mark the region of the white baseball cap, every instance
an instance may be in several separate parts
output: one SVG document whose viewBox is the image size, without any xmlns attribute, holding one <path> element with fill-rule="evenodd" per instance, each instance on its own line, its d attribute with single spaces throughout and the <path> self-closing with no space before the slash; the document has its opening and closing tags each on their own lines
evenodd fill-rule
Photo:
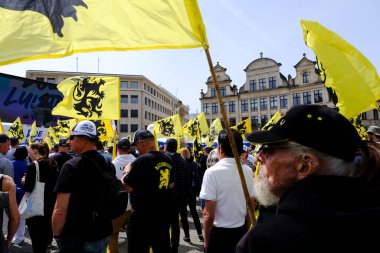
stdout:
<svg viewBox="0 0 380 253">
<path fill-rule="evenodd" d="M 92 139 L 96 139 L 97 137 L 96 127 L 94 123 L 90 121 L 86 120 L 79 122 L 73 129 L 70 135 L 75 136 L 80 136 L 78 135 L 86 136 Z"/>
</svg>

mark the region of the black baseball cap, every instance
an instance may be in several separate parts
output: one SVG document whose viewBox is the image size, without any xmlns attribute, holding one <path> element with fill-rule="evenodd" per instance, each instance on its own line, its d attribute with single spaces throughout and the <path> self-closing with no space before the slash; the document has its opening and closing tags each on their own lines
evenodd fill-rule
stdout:
<svg viewBox="0 0 380 253">
<path fill-rule="evenodd" d="M 153 139 L 154 139 L 154 135 L 149 131 L 145 129 L 138 129 L 134 134 L 133 143 L 130 145 L 135 146 L 138 141 Z"/>
<path fill-rule="evenodd" d="M 128 149 L 132 146 L 131 145 L 130 141 L 126 138 L 123 138 L 119 140 L 117 144 L 117 147 L 120 149 Z"/>
<path fill-rule="evenodd" d="M 0 134 L 0 143 L 4 143 L 10 140 L 11 139 L 7 136 L 9 135 L 4 134 Z"/>
<path fill-rule="evenodd" d="M 68 139 L 67 141 L 67 138 L 61 138 L 59 141 L 58 146 L 66 147 L 70 145 L 67 144 Z"/>
<path fill-rule="evenodd" d="M 291 108 L 269 131 L 261 131 L 245 134 L 248 141 L 259 144 L 267 144 L 288 141 L 293 141 L 305 146 L 309 147 L 329 155 L 340 158 L 346 161 L 353 161 L 356 151 L 363 146 L 364 143 L 361 139 L 357 131 L 350 121 L 334 109 L 325 106 L 317 105 L 302 105 Z"/>
</svg>

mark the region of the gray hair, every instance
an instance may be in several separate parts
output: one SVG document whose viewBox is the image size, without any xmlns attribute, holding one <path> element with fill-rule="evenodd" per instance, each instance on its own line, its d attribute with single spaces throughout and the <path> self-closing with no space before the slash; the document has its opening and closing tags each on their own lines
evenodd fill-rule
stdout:
<svg viewBox="0 0 380 253">
<path fill-rule="evenodd" d="M 355 171 L 355 167 L 353 162 L 347 162 L 342 159 L 332 156 L 326 154 L 318 151 L 309 147 L 304 146 L 295 142 L 289 141 L 287 144 L 288 150 L 300 158 L 307 153 L 315 155 L 318 161 L 318 168 L 315 175 L 329 175 L 344 176 L 348 176 L 353 175 Z"/>
<path fill-rule="evenodd" d="M 220 160 L 219 156 L 218 151 L 217 149 L 213 149 L 208 155 L 208 157 L 206 163 L 207 168 L 208 168 L 214 165 Z"/>
</svg>

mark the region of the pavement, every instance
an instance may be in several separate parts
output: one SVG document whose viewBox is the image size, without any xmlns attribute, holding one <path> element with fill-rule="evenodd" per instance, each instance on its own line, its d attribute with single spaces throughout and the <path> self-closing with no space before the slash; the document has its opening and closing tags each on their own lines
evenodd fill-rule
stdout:
<svg viewBox="0 0 380 253">
<path fill-rule="evenodd" d="M 191 242 L 189 243 L 183 241 L 184 234 L 182 228 L 181 229 L 180 239 L 180 243 L 178 251 L 180 253 L 193 253 L 204 252 L 203 247 L 203 243 L 199 241 L 197 233 L 194 226 L 193 219 L 188 211 L 188 219 L 190 231 L 190 236 Z M 12 245 L 10 251 L 12 253 L 32 253 L 32 246 L 28 231 L 26 228 L 25 236 L 25 240 L 20 246 L 16 245 Z M 119 232 L 119 253 L 126 253 L 126 246 L 125 242 L 127 238 L 126 232 Z M 50 253 L 58 253 L 58 249 L 56 244 L 54 240 L 53 241 L 52 246 L 45 252 Z M 198 215 L 202 224 L 202 230 L 203 228 L 203 223 L 202 214 L 201 210 L 199 206 L 197 206 Z"/>
</svg>

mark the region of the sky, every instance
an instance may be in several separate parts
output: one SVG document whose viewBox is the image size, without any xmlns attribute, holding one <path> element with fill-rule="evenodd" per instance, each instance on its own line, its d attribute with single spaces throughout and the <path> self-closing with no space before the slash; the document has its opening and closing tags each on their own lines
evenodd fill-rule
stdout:
<svg viewBox="0 0 380 253">
<path fill-rule="evenodd" d="M 246 76 L 244 70 L 251 62 L 260 57 L 260 52 L 266 57 L 270 58 L 281 64 L 280 71 L 284 76 L 295 75 L 294 67 L 306 52 L 307 59 L 315 60 L 315 54 L 304 44 L 302 30 L 299 20 L 303 19 L 316 21 L 339 35 L 358 49 L 375 67 L 379 72 L 380 66 L 380 0 L 280 0 L 197 0 L 203 17 L 210 48 L 210 52 L 214 67 L 218 63 L 223 66 L 232 80 L 231 84 L 240 87 L 246 82 Z M 112 52 L 101 52 L 77 54 L 63 58 L 32 61 L 8 65 L 0 67 L 0 72 L 24 77 L 26 70 L 77 71 L 77 57 L 78 59 L 78 71 L 95 73 L 143 75 L 156 84 L 162 86 L 190 107 L 190 113 L 201 113 L 201 107 L 199 98 L 201 89 L 207 90 L 206 82 L 210 74 L 206 56 L 203 49 L 161 50 Z"/>
</svg>

